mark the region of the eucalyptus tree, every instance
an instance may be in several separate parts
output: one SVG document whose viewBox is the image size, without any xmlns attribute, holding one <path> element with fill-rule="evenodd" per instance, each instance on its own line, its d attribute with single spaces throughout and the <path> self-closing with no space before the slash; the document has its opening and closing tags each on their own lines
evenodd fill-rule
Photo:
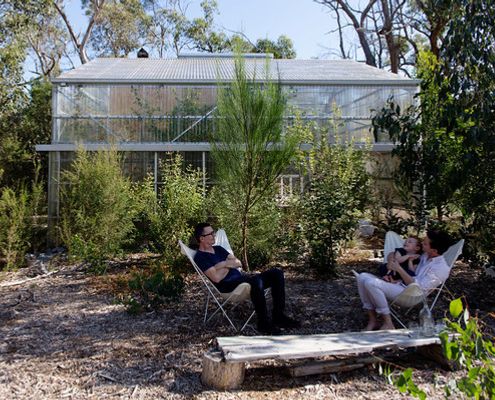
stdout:
<svg viewBox="0 0 495 400">
<path fill-rule="evenodd" d="M 150 18 L 146 13 L 144 8 L 140 0 L 112 1 L 108 0 L 102 5 L 101 10 L 95 17 L 95 25 L 91 35 L 90 42 L 92 49 L 96 51 L 98 55 L 110 55 L 114 57 L 119 57 L 126 56 L 133 51 L 141 47 L 144 41 L 150 22 Z"/>
<path fill-rule="evenodd" d="M 248 239 L 250 224 L 250 214 L 255 206 L 273 194 L 273 189 L 277 179 L 294 157 L 297 149 L 297 136 L 284 133 L 283 122 L 286 102 L 280 83 L 273 80 L 267 65 L 265 79 L 258 80 L 256 76 L 246 71 L 245 62 L 239 55 L 235 60 L 234 80 L 230 86 L 219 88 L 217 130 L 212 145 L 212 154 L 215 162 L 218 184 L 228 193 L 234 205 L 234 212 L 239 216 L 241 229 L 241 249 L 243 265 L 249 269 L 248 254 Z"/>
<path fill-rule="evenodd" d="M 368 65 L 380 68 L 388 68 L 395 73 L 400 71 L 410 75 L 415 65 L 420 51 L 429 50 L 438 58 L 448 22 L 452 19 L 452 15 L 456 2 L 452 0 L 367 0 L 359 3 L 349 0 L 313 0 L 330 10 L 337 23 L 337 27 L 333 32 L 338 33 L 339 40 L 338 53 L 342 58 L 351 58 L 351 48 L 357 46 L 362 52 Z M 358 39 L 347 42 L 345 33 L 352 30 Z"/>
</svg>

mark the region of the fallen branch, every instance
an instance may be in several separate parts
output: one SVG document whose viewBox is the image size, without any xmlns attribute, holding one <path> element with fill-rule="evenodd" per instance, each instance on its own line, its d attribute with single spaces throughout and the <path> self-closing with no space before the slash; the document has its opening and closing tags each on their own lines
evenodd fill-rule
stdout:
<svg viewBox="0 0 495 400">
<path fill-rule="evenodd" d="M 36 280 L 43 279 L 58 272 L 58 270 L 55 270 L 42 275 L 39 275 L 35 277 L 11 282 L 5 283 L 0 284 L 0 287 L 9 287 L 19 285 Z"/>
</svg>

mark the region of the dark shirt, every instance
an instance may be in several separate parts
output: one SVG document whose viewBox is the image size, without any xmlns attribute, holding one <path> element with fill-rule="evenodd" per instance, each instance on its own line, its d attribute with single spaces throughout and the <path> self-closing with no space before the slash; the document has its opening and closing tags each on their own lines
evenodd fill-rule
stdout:
<svg viewBox="0 0 495 400">
<path fill-rule="evenodd" d="M 409 264 L 408 260 L 403 261 L 405 262 L 400 263 L 401 267 L 411 276 L 415 276 L 416 275 L 415 272 L 409 269 Z M 400 247 L 395 249 L 395 252 L 399 252 L 400 255 L 403 256 L 407 254 L 407 252 L 404 248 Z M 412 261 L 413 265 L 418 265 L 420 260 L 419 261 L 419 257 Z"/>
<path fill-rule="evenodd" d="M 204 272 L 213 267 L 217 264 L 226 260 L 229 254 L 227 250 L 220 246 L 213 246 L 214 252 L 216 253 L 211 253 L 198 250 L 194 258 L 194 260 L 200 269 Z M 218 283 L 221 283 L 235 281 L 241 278 L 242 276 L 241 272 L 235 268 L 229 268 L 227 275 Z"/>
</svg>

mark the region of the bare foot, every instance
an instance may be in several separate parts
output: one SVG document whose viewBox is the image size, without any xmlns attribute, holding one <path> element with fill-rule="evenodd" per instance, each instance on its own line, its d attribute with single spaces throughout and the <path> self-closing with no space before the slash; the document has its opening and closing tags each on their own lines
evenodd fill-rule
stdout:
<svg viewBox="0 0 495 400">
<path fill-rule="evenodd" d="M 395 329 L 395 326 L 392 324 L 388 323 L 384 323 L 380 328 L 380 330 L 391 330 Z"/>
</svg>

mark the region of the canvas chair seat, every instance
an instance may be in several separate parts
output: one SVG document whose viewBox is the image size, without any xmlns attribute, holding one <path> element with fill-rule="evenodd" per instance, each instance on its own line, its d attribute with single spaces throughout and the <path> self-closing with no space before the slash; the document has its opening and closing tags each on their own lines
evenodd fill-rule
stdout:
<svg viewBox="0 0 495 400">
<path fill-rule="evenodd" d="M 243 331 L 255 314 L 253 310 L 247 319 L 239 329 L 233 321 L 230 314 L 239 305 L 245 301 L 250 299 L 250 295 L 251 287 L 249 283 L 242 283 L 235 288 L 232 292 L 226 293 L 220 292 L 214 284 L 209 279 L 194 261 L 196 251 L 186 246 L 183 242 L 179 240 L 179 245 L 181 249 L 181 253 L 187 256 L 204 285 L 204 289 L 206 293 L 204 317 L 203 323 L 206 324 L 215 316 L 220 313 L 224 316 L 231 326 L 237 331 Z M 217 230 L 215 245 L 223 246 L 231 255 L 233 252 L 224 229 Z M 210 303 L 216 306 L 216 309 L 208 315 Z M 265 297 L 269 293 L 269 289 L 265 291 Z"/>
<path fill-rule="evenodd" d="M 427 297 L 435 290 L 437 293 L 429 309 L 432 311 L 445 285 L 445 280 L 439 287 L 427 293 L 424 292 L 418 284 L 414 283 L 409 284 L 399 296 L 391 302 L 390 307 L 391 315 L 402 327 L 406 328 L 406 326 L 399 316 L 399 311 L 396 307 L 407 309 L 406 314 L 414 307 L 424 302 L 428 306 Z M 395 251 L 395 248 L 402 247 L 405 239 L 393 231 L 390 231 L 386 233 L 384 249 L 384 260 L 385 262 L 389 253 Z M 450 247 L 443 255 L 446 262 L 451 270 L 459 255 L 461 254 L 464 243 L 464 239 L 462 239 Z"/>
<path fill-rule="evenodd" d="M 233 302 L 235 303 L 239 303 L 251 298 L 250 297 L 251 287 L 249 283 L 244 282 L 237 286 L 232 292 L 228 293 L 223 293 L 219 292 L 223 299 L 228 299 Z"/>
</svg>

